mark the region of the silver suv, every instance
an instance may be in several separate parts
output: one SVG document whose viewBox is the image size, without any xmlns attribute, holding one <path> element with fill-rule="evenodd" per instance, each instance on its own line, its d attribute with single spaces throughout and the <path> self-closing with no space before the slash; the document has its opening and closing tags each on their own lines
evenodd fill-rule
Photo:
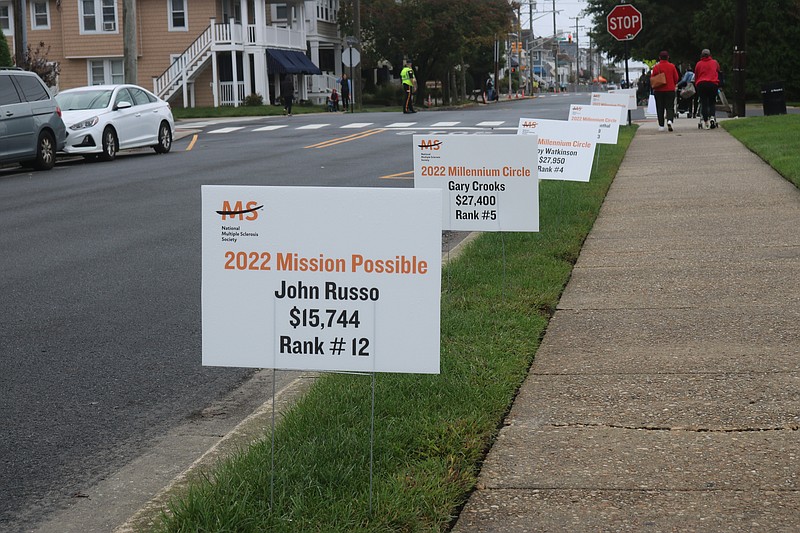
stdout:
<svg viewBox="0 0 800 533">
<path fill-rule="evenodd" d="M 57 152 L 63 149 L 66 141 L 66 129 L 61 117 L 61 111 L 47 87 L 35 73 L 14 68 L 0 68 L 0 164 L 17 163 L 39 170 L 49 170 L 54 166 Z"/>
</svg>

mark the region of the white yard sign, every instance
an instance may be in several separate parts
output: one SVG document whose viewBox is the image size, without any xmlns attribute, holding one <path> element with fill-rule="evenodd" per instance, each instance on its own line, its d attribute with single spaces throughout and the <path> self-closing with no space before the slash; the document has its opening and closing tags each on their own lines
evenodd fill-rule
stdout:
<svg viewBox="0 0 800 533">
<path fill-rule="evenodd" d="M 589 182 L 596 145 L 598 141 L 598 130 L 595 124 L 533 118 L 520 118 L 518 130 L 519 137 L 534 134 L 538 136 L 538 169 L 539 179 L 546 180 L 564 180 Z"/>
<path fill-rule="evenodd" d="M 629 102 L 629 95 L 625 94 L 615 93 L 593 92 L 590 101 L 591 105 L 604 106 L 610 106 L 619 108 L 620 118 L 622 122 L 627 123 L 627 114 Z"/>
<path fill-rule="evenodd" d="M 618 135 L 620 123 L 620 118 L 618 110 L 610 106 L 601 106 L 583 105 L 571 104 L 568 120 L 573 122 L 594 124 L 597 128 L 598 134 L 597 142 L 601 144 L 616 144 L 618 141 Z"/>
<path fill-rule="evenodd" d="M 439 373 L 440 332 L 441 192 L 436 190 L 349 188 L 202 186 L 202 357 L 204 365 L 239 367 L 380 372 Z"/>
<path fill-rule="evenodd" d="M 619 89 L 607 91 L 612 94 L 624 94 L 628 95 L 628 110 L 635 110 L 638 108 L 637 101 L 637 88 L 631 88 L 627 89 Z"/>
<path fill-rule="evenodd" d="M 446 230 L 469 231 L 539 231 L 539 204 L 537 166 L 537 139 L 511 135 L 414 135 L 414 176 L 416 188 L 434 188 L 442 190 L 442 225 Z"/>
</svg>

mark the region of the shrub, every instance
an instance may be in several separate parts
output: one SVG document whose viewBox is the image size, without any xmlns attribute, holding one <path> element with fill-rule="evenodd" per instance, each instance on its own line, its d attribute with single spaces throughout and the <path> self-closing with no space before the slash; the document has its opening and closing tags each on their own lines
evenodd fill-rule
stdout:
<svg viewBox="0 0 800 533">
<path fill-rule="evenodd" d="M 246 106 L 259 106 L 263 105 L 263 98 L 260 94 L 252 93 L 244 98 L 243 105 Z"/>
<path fill-rule="evenodd" d="M 8 67 L 13 65 L 10 49 L 1 28 L 0 29 L 0 67 Z"/>
</svg>

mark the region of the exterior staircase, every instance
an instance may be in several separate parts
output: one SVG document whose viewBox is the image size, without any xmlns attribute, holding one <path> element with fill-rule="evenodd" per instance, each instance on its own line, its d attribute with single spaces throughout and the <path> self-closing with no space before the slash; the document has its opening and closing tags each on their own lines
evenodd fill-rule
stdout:
<svg viewBox="0 0 800 533">
<path fill-rule="evenodd" d="M 210 24 L 208 28 L 177 58 L 169 66 L 160 76 L 154 78 L 154 93 L 166 101 L 170 101 L 178 91 L 183 91 L 184 107 L 188 107 L 188 83 L 194 80 L 205 67 L 213 55 L 212 46 L 214 40 L 215 26 L 227 26 L 223 25 Z"/>
</svg>

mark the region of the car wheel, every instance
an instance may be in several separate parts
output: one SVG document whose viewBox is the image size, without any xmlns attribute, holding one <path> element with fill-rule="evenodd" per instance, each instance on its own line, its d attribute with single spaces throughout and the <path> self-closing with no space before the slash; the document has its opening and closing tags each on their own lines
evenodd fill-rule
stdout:
<svg viewBox="0 0 800 533">
<path fill-rule="evenodd" d="M 108 127 L 103 131 L 102 140 L 102 152 L 98 157 L 103 161 L 112 161 L 115 159 L 118 149 L 118 144 L 117 137 L 113 129 Z"/>
<path fill-rule="evenodd" d="M 156 153 L 162 154 L 167 153 L 170 151 L 172 144 L 172 133 L 169 124 L 166 122 L 162 122 L 159 127 L 158 138 L 158 144 L 152 147 Z"/>
<path fill-rule="evenodd" d="M 46 131 L 40 133 L 37 144 L 37 152 L 36 157 L 33 163 L 33 168 L 37 170 L 48 170 L 52 169 L 55 163 L 56 156 L 55 141 L 53 135 Z"/>
</svg>

